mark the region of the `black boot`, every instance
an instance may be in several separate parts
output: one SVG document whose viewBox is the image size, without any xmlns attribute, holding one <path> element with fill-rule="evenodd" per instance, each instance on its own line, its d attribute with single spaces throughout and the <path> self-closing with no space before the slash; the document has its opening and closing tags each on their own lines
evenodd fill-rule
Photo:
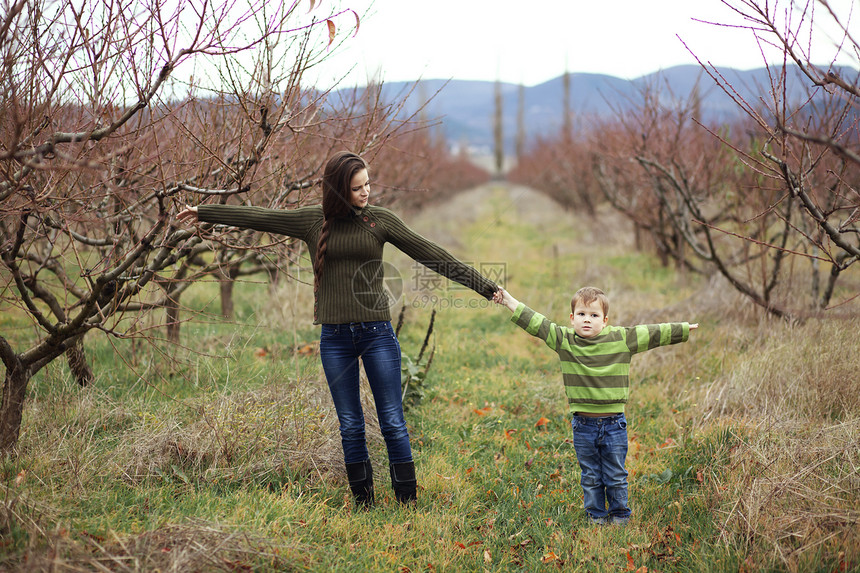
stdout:
<svg viewBox="0 0 860 573">
<path fill-rule="evenodd" d="M 374 502 L 373 479 L 373 473 L 370 458 L 362 462 L 352 463 L 346 463 L 346 469 L 350 488 L 353 494 L 356 504 L 363 507 L 367 507 L 372 506 Z"/>
<path fill-rule="evenodd" d="M 392 482 L 392 486 L 397 500 L 403 504 L 417 501 L 417 483 L 414 462 L 410 462 L 396 463 L 390 464 L 390 471 Z"/>
</svg>

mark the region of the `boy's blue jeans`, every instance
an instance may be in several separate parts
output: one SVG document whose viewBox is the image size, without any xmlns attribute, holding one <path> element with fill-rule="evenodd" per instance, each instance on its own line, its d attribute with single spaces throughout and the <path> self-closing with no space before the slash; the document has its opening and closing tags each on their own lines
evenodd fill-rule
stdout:
<svg viewBox="0 0 860 573">
<path fill-rule="evenodd" d="M 608 518 L 622 520 L 628 519 L 632 512 L 628 506 L 628 488 L 625 461 L 628 448 L 627 423 L 625 416 L 622 413 L 606 417 L 594 418 L 574 415 L 572 421 L 575 450 L 581 470 L 581 485 L 583 489 L 585 510 L 593 520 L 603 521 Z"/>
<path fill-rule="evenodd" d="M 320 339 L 320 357 L 339 421 L 345 463 L 363 462 L 369 458 L 365 434 L 365 421 L 359 391 L 359 356 L 363 364 L 375 403 L 381 432 L 385 441 L 390 463 L 412 462 L 412 454 L 402 406 L 401 387 L 401 348 L 389 320 L 369 322 L 340 324 L 322 324 Z"/>
</svg>

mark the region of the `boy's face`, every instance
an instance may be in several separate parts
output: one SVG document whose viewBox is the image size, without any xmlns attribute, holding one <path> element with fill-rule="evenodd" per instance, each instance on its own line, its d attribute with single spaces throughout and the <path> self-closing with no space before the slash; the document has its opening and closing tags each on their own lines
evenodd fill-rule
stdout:
<svg viewBox="0 0 860 573">
<path fill-rule="evenodd" d="M 608 317 L 604 315 L 602 306 L 598 300 L 594 300 L 587 304 L 581 301 L 577 301 L 574 311 L 571 315 L 571 323 L 576 334 L 584 338 L 590 338 L 598 335 L 608 322 Z"/>
</svg>

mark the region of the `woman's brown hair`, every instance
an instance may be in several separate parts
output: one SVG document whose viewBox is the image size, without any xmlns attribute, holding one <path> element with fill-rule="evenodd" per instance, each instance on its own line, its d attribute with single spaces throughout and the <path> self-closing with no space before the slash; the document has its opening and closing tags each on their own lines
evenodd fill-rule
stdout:
<svg viewBox="0 0 860 573">
<path fill-rule="evenodd" d="M 363 158 L 353 152 L 343 151 L 337 153 L 330 158 L 326 165 L 321 183 L 322 189 L 322 205 L 324 220 L 318 240 L 314 262 L 314 291 L 318 290 L 324 267 L 324 263 L 331 223 L 334 219 L 347 217 L 352 210 L 351 197 L 351 182 L 356 173 L 363 169 L 367 169 L 367 163 Z"/>
</svg>

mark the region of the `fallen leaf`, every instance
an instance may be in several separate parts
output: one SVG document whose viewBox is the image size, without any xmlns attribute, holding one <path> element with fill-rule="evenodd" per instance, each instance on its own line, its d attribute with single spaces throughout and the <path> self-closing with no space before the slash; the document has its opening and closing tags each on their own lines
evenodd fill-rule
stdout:
<svg viewBox="0 0 860 573">
<path fill-rule="evenodd" d="M 486 563 L 490 563 L 492 562 L 492 558 L 490 552 L 486 549 L 483 554 L 484 562 Z"/>
<path fill-rule="evenodd" d="M 537 427 L 545 426 L 551 421 L 545 417 L 541 417 L 535 424 L 536 428 Z"/>
<path fill-rule="evenodd" d="M 634 571 L 636 568 L 634 561 L 632 557 L 629 552 L 626 553 L 627 561 L 627 565 L 626 570 L 629 571 Z"/>
<path fill-rule="evenodd" d="M 314 343 L 305 343 L 296 347 L 295 352 L 300 355 L 305 356 L 310 356 L 318 354 L 318 344 Z"/>
<path fill-rule="evenodd" d="M 21 485 L 24 481 L 26 477 L 26 470 L 21 470 L 17 475 L 15 479 L 14 478 L 14 483 L 16 487 Z"/>
<path fill-rule="evenodd" d="M 543 563 L 547 563 L 558 559 L 557 555 L 554 552 L 550 551 L 548 552 L 542 556 L 541 560 Z"/>
</svg>

